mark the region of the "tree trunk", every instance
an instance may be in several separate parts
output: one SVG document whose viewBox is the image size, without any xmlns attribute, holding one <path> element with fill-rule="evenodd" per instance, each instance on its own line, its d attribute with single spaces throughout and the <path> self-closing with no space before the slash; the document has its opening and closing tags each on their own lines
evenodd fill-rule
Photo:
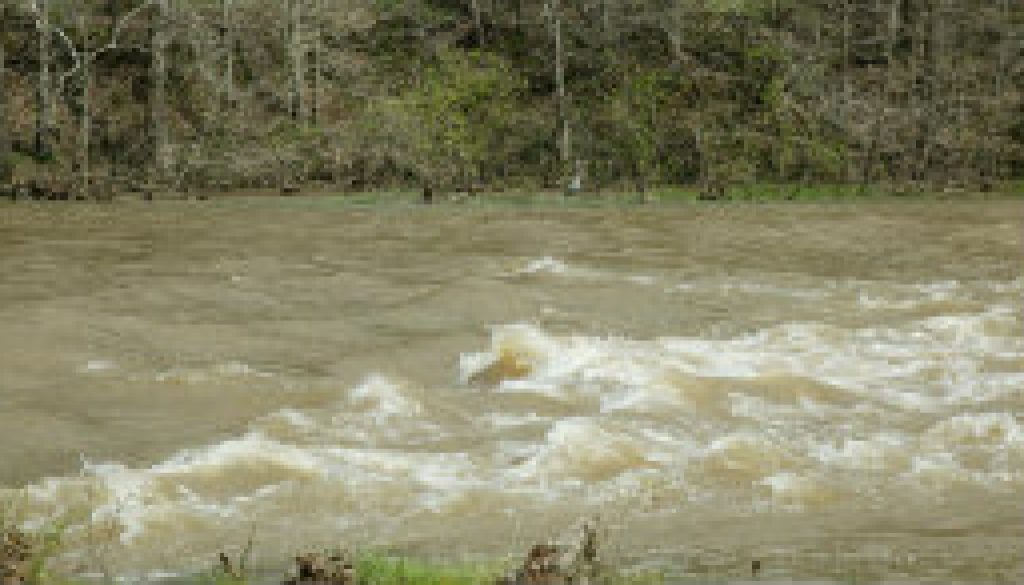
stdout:
<svg viewBox="0 0 1024 585">
<path fill-rule="evenodd" d="M 301 21 L 301 0 L 289 0 L 289 44 L 291 60 L 291 76 L 290 105 L 291 115 L 294 120 L 301 121 L 303 117 L 304 89 L 304 54 L 302 42 Z"/>
<path fill-rule="evenodd" d="M 559 151 L 562 165 L 564 170 L 571 156 L 570 147 L 570 131 L 566 101 L 565 78 L 565 67 L 563 50 L 562 23 L 560 0 L 553 0 L 551 7 L 554 20 L 555 67 L 557 102 L 557 116 L 561 134 Z"/>
<path fill-rule="evenodd" d="M 80 53 L 82 82 L 83 83 L 79 154 L 81 177 L 81 188 L 80 192 L 85 199 L 90 197 L 90 144 L 91 122 L 91 65 L 93 56 L 90 52 L 91 46 L 90 35 L 86 28 L 84 10 L 78 14 L 78 27 L 83 37 L 83 46 Z"/>
<path fill-rule="evenodd" d="M 234 109 L 235 103 L 234 72 L 234 29 L 231 17 L 231 0 L 222 0 L 221 46 L 225 54 L 225 64 L 223 85 L 224 89 L 224 96 L 225 108 L 230 111 Z"/>
<path fill-rule="evenodd" d="M 940 121 L 946 118 L 947 112 L 943 89 L 944 80 L 943 53 L 944 28 L 943 17 L 940 10 L 942 0 L 937 0 L 936 4 L 931 9 L 931 29 L 930 48 L 931 76 L 928 119 L 929 132 L 925 135 L 930 139 L 929 154 L 935 141 L 935 131 L 941 128 Z M 940 164 L 936 165 L 941 171 L 941 183 L 948 180 L 948 170 Z M 925 162 L 929 174 L 934 175 L 932 171 L 931 156 L 927 156 Z"/>
<path fill-rule="evenodd" d="M 319 123 L 320 113 L 320 96 L 322 69 L 324 21 L 325 17 L 324 0 L 316 0 L 315 11 L 316 34 L 314 42 L 313 55 L 314 68 L 313 75 L 312 99 L 310 117 L 314 127 Z"/>
<path fill-rule="evenodd" d="M 1013 38 L 1013 27 L 1009 13 L 1009 0 L 1000 0 L 1001 31 L 999 49 L 999 61 L 996 76 L 996 95 L 1002 97 L 1005 85 L 1005 80 L 1009 62 L 1009 56 L 1011 45 Z"/>
<path fill-rule="evenodd" d="M 157 0 L 152 32 L 153 36 L 152 77 L 152 88 L 150 98 L 154 165 L 153 170 L 154 174 L 153 183 L 163 184 L 170 179 L 169 137 L 167 113 L 167 52 L 169 32 L 168 0 Z"/>
<path fill-rule="evenodd" d="M 12 157 L 9 125 L 7 114 L 7 91 L 0 91 L 0 189 L 4 188 L 11 180 L 13 162 Z M 0 33 L 0 87 L 7 87 L 6 82 L 6 58 L 4 42 L 6 38 Z M 7 4 L 0 5 L 0 22 L 7 22 Z"/>
<path fill-rule="evenodd" d="M 902 27 L 900 16 L 900 0 L 891 0 L 887 8 L 885 50 L 886 72 L 885 85 L 882 91 L 884 102 L 880 108 L 880 112 L 884 112 L 885 104 L 889 103 L 896 87 L 895 71 L 896 73 L 895 53 L 894 49 L 899 32 Z M 887 176 L 891 184 L 899 181 L 896 170 L 890 161 L 887 165 Z M 900 155 L 907 156 L 905 149 Z"/>
<path fill-rule="evenodd" d="M 1000 13 L 1001 31 L 999 49 L 999 62 L 996 73 L 995 88 L 995 95 L 997 100 L 1004 99 L 1006 87 L 1006 79 L 1010 62 L 1010 50 L 1014 35 L 1014 31 L 1009 12 L 1009 0 L 1000 0 Z M 1006 160 L 1006 156 L 989 157 L 990 165 L 990 176 L 992 181 L 998 181 L 1004 179 L 1004 164 Z"/>
<path fill-rule="evenodd" d="M 114 38 L 115 33 L 120 14 L 120 6 L 121 2 L 118 0 L 107 0 L 107 11 L 110 17 L 107 34 L 108 34 L 108 38 Z"/>
<path fill-rule="evenodd" d="M 847 135 L 847 144 L 851 143 L 851 134 L 853 130 L 850 118 L 852 95 L 850 77 L 850 50 L 851 34 L 850 11 L 850 0 L 843 0 L 842 26 L 843 30 L 842 55 L 842 113 L 843 125 Z M 851 148 L 846 151 L 845 159 L 844 183 L 850 183 L 853 173 L 853 161 Z"/>
<path fill-rule="evenodd" d="M 52 32 L 50 26 L 50 13 L 48 0 L 39 0 L 39 11 L 39 75 L 37 89 L 37 114 L 34 149 L 37 157 L 41 159 L 48 158 L 51 152 L 49 141 L 50 134 L 51 94 L 50 90 L 51 48 Z"/>
<path fill-rule="evenodd" d="M 484 45 L 484 38 L 482 24 L 482 17 L 479 0 L 471 0 L 471 9 L 473 20 L 474 28 L 477 40 L 477 45 L 482 48 Z"/>
</svg>

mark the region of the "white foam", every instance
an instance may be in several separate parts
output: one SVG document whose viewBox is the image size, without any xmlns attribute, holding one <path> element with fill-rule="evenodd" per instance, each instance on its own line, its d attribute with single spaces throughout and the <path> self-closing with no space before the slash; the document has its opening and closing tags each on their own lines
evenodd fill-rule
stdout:
<svg viewBox="0 0 1024 585">
<path fill-rule="evenodd" d="M 838 447 L 832 442 L 816 446 L 812 451 L 815 457 L 825 465 L 852 470 L 861 470 L 881 472 L 891 472 L 895 469 L 903 468 L 910 463 L 905 454 L 914 447 L 910 442 L 894 434 L 880 434 L 868 439 L 842 439 Z"/>
<path fill-rule="evenodd" d="M 258 433 L 250 433 L 242 437 L 225 441 L 202 449 L 185 450 L 171 458 L 150 468 L 133 469 L 117 463 L 84 463 L 84 473 L 98 481 L 104 500 L 93 509 L 93 521 L 109 517 L 116 518 L 123 528 L 121 538 L 123 542 L 129 542 L 144 532 L 146 522 L 153 518 L 190 509 L 208 515 L 230 516 L 235 510 L 231 499 L 224 503 L 205 501 L 181 483 L 173 493 L 162 491 L 158 482 L 164 478 L 184 482 L 192 476 L 230 471 L 231 467 L 244 466 L 251 467 L 268 466 L 287 471 L 280 475 L 298 474 L 314 476 L 323 474 L 323 468 L 312 454 L 300 448 L 270 440 Z"/>
<path fill-rule="evenodd" d="M 198 368 L 190 368 L 178 367 L 156 373 L 154 379 L 158 382 L 164 383 L 166 382 L 193 385 L 207 384 L 212 380 L 244 380 L 250 378 L 270 378 L 275 377 L 273 373 L 260 370 L 248 364 L 238 361 L 229 361 Z"/>
<path fill-rule="evenodd" d="M 534 412 L 530 412 L 524 415 L 515 415 L 496 412 L 488 414 L 485 418 L 490 426 L 500 429 L 535 425 L 541 423 L 549 421 L 550 417 L 543 417 Z"/>
<path fill-rule="evenodd" d="M 606 408 L 642 410 L 660 406 L 673 392 L 663 381 L 677 371 L 694 377 L 750 379 L 782 375 L 811 379 L 874 402 L 880 401 L 905 410 L 936 411 L 948 404 L 989 400 L 1011 393 L 1023 376 L 1019 372 L 985 372 L 980 365 L 988 357 L 1015 358 L 1024 356 L 1024 345 L 1019 340 L 989 335 L 986 329 L 990 321 L 1013 318 L 996 311 L 973 315 L 956 315 L 924 319 L 894 328 L 868 327 L 850 330 L 821 323 L 787 323 L 735 338 L 719 340 L 673 337 L 643 341 L 579 336 L 557 337 L 531 325 L 519 324 L 495 327 L 489 351 L 461 355 L 460 376 L 466 382 L 506 358 L 521 366 L 515 379 L 503 381 L 507 389 L 541 389 L 558 394 L 573 390 L 600 396 Z"/>
<path fill-rule="evenodd" d="M 569 270 L 569 266 L 561 260 L 548 256 L 531 260 L 523 268 L 518 271 L 521 274 L 533 274 L 543 272 L 554 274 L 566 274 Z"/>
<path fill-rule="evenodd" d="M 90 359 L 80 369 L 81 372 L 91 373 L 107 371 L 115 369 L 117 366 L 113 361 L 105 359 Z"/>
<path fill-rule="evenodd" d="M 633 275 L 625 277 L 627 281 L 637 285 L 648 286 L 655 284 L 656 280 L 653 276 L 645 275 Z"/>
<path fill-rule="evenodd" d="M 510 471 L 513 477 L 529 481 L 544 481 L 555 479 L 581 480 L 590 482 L 610 479 L 630 470 L 645 468 L 654 465 L 643 442 L 622 432 L 605 429 L 592 419 L 576 417 L 557 421 L 548 432 L 544 442 L 526 462 Z"/>
<path fill-rule="evenodd" d="M 810 476 L 789 471 L 785 471 L 768 476 L 760 480 L 759 484 L 768 487 L 771 493 L 772 503 L 790 509 L 802 510 L 809 506 L 823 503 L 835 496 L 831 487 Z"/>
<path fill-rule="evenodd" d="M 423 409 L 419 402 L 405 395 L 401 386 L 397 383 L 380 374 L 372 374 L 361 383 L 349 391 L 348 395 L 352 404 L 358 407 L 366 409 L 380 422 L 387 418 L 399 416 L 413 417 L 422 413 Z"/>
</svg>

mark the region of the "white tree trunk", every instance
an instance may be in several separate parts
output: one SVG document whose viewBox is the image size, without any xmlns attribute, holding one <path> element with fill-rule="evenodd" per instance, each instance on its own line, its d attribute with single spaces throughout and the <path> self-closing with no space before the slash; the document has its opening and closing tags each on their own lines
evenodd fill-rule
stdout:
<svg viewBox="0 0 1024 585">
<path fill-rule="evenodd" d="M 851 34 L 850 11 L 850 0 L 843 0 L 842 26 L 843 30 L 842 57 L 842 105 L 841 114 L 845 131 L 850 134 L 852 130 L 850 115 L 852 98 L 849 65 Z M 853 158 L 848 150 L 846 154 L 844 182 L 849 182 L 853 175 Z"/>
<path fill-rule="evenodd" d="M 90 144 L 91 122 L 91 65 L 93 58 L 91 51 L 90 35 L 86 28 L 84 10 L 78 14 L 78 27 L 83 37 L 83 47 L 80 53 L 82 81 L 83 85 L 79 156 L 81 177 L 80 193 L 87 199 L 90 195 Z"/>
<path fill-rule="evenodd" d="M 39 43 L 39 76 L 37 88 L 37 119 L 35 141 L 36 156 L 43 157 L 50 155 L 50 146 L 49 141 L 51 125 L 50 121 L 51 109 L 51 83 L 50 76 L 52 55 L 51 50 L 52 31 L 50 25 L 50 12 L 48 0 L 40 0 L 38 5 L 39 9 L 38 19 Z"/>
<path fill-rule="evenodd" d="M 169 27 L 168 0 L 156 0 L 156 14 L 153 26 L 153 51 L 151 72 L 153 87 L 151 95 L 151 115 L 155 178 L 155 183 L 164 183 L 170 179 L 169 135 L 167 113 L 167 51 L 169 35 Z"/>
<path fill-rule="evenodd" d="M 566 100 L 564 61 L 562 31 L 562 20 L 560 4 L 560 0 L 553 0 L 551 7 L 554 23 L 555 59 L 555 67 L 557 102 L 557 114 L 561 132 L 560 145 L 560 158 L 564 166 L 571 158 L 570 146 L 570 132 Z"/>
</svg>

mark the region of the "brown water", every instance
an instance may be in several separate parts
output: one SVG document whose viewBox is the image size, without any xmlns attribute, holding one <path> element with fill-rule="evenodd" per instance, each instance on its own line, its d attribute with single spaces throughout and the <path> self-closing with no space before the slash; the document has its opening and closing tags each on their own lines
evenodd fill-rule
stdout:
<svg viewBox="0 0 1024 585">
<path fill-rule="evenodd" d="M 736 575 L 756 556 L 775 577 L 886 576 L 891 579 L 1014 581 L 1024 563 L 1024 355 L 1021 203 L 1013 201 L 569 208 L 557 207 L 389 205 L 359 209 L 330 198 L 95 206 L 0 204 L 0 481 L 18 489 L 13 514 L 31 526 L 59 516 L 70 522 L 68 566 L 80 571 L 174 572 L 206 565 L 213 551 L 254 538 L 258 557 L 276 560 L 305 545 L 389 546 L 424 555 L 503 554 L 565 529 L 580 518 L 600 515 L 613 557 L 664 566 L 679 574 Z"/>
</svg>

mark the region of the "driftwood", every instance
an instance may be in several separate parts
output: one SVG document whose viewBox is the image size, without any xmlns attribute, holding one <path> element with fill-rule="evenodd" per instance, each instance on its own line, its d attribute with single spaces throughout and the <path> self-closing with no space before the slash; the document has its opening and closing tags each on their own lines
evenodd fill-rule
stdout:
<svg viewBox="0 0 1024 585">
<path fill-rule="evenodd" d="M 253 541 L 250 539 L 247 543 L 245 548 L 239 555 L 237 561 L 233 561 L 225 552 L 221 551 L 218 555 L 218 563 L 214 571 L 215 574 L 229 581 L 241 583 L 245 582 L 246 576 L 246 565 L 252 551 Z"/>
<path fill-rule="evenodd" d="M 561 544 L 543 543 L 534 545 L 529 551 L 525 560 L 519 568 L 499 579 L 495 585 L 560 585 L 587 584 L 597 577 L 600 570 L 596 528 L 584 523 L 579 539 L 571 544 Z"/>
<path fill-rule="evenodd" d="M 357 581 L 355 568 L 351 560 L 341 553 L 307 553 L 295 557 L 296 567 L 296 575 L 284 581 L 282 585 L 355 585 Z"/>
</svg>

